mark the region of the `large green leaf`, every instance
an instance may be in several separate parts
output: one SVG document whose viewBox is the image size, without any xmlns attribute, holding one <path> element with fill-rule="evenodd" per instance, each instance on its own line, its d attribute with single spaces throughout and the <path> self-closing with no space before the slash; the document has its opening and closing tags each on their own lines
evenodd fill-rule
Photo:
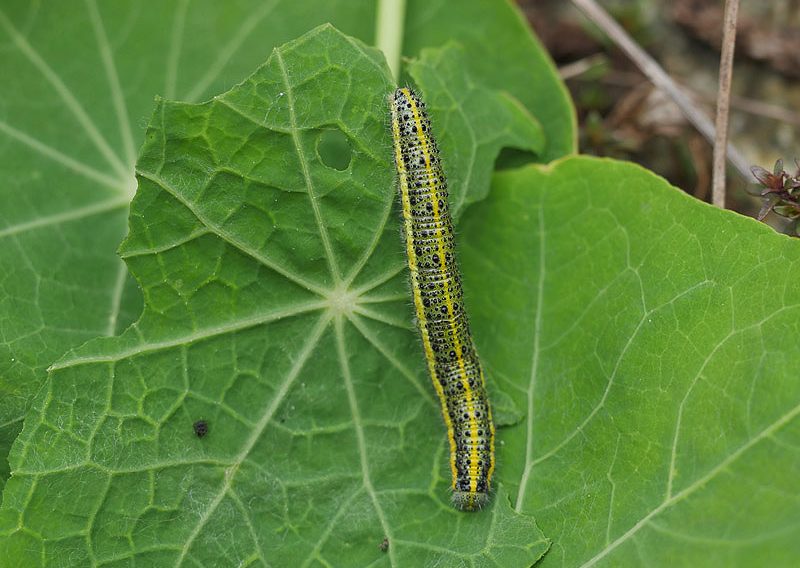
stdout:
<svg viewBox="0 0 800 568">
<path fill-rule="evenodd" d="M 394 193 L 394 174 L 386 125 L 387 95 L 393 89 L 381 55 L 326 25 L 281 48 L 254 75 L 233 90 L 202 105 L 158 101 L 137 166 L 139 186 L 131 211 L 131 231 L 120 251 L 144 290 L 145 308 L 142 318 L 120 337 L 88 343 L 54 365 L 10 457 L 13 473 L 7 484 L 0 516 L 0 556 L 25 566 L 71 564 L 225 565 L 423 565 L 530 566 L 549 545 L 530 516 L 514 512 L 501 486 L 488 510 L 470 516 L 450 507 L 445 437 L 410 317 Z M 338 131 L 350 149 L 346 165 L 329 166 L 320 147 L 326 135 Z M 201 418 L 209 422 L 208 436 L 196 438 L 192 424 Z"/>
<path fill-rule="evenodd" d="M 137 1 L 106 3 L 68 1 L 43 4 L 23 0 L 4 2 L 0 10 L 0 72 L 7 80 L 0 89 L 0 142 L 4 151 L 0 172 L 0 384 L 0 479 L 5 480 L 7 450 L 21 427 L 23 411 L 44 377 L 44 369 L 68 349 L 99 335 L 112 335 L 130 324 L 140 312 L 141 295 L 132 284 L 114 251 L 125 234 L 128 204 L 134 188 L 133 165 L 155 94 L 198 99 L 232 84 L 264 60 L 274 45 L 300 34 L 313 25 L 339 16 L 346 30 L 368 36 L 372 26 L 359 13 L 371 9 L 372 2 L 329 2 L 310 10 L 310 2 L 194 2 L 190 11 L 188 1 L 142 3 Z"/>
<path fill-rule="evenodd" d="M 532 514 L 553 543 L 541 566 L 793 566 L 800 557 L 800 497 L 797 476 L 800 466 L 800 383 L 795 366 L 800 356 L 800 246 L 755 221 L 699 203 L 638 166 L 577 157 L 547 168 L 532 168 L 497 176 L 490 198 L 467 211 L 460 230 L 467 299 L 487 373 L 526 410 L 526 420 L 500 433 L 499 476 L 512 495 L 515 510 Z"/>
<path fill-rule="evenodd" d="M 0 203 L 0 380 L 0 485 L 6 476 L 5 454 L 21 426 L 24 409 L 44 378 L 44 368 L 68 349 L 98 335 L 111 335 L 126 327 L 140 312 L 141 297 L 114 252 L 126 229 L 127 204 L 134 188 L 133 163 L 155 95 L 197 102 L 229 88 L 267 58 L 272 48 L 326 21 L 369 43 L 374 43 L 375 0 L 243 0 L 220 2 L 210 0 L 145 2 L 139 0 L 32 2 L 25 0 L 5 0 L 0 8 L 0 75 L 7 79 L 0 87 Z M 497 41 L 514 44 L 514 51 L 490 50 L 472 72 L 477 83 L 511 91 L 541 120 L 548 141 L 547 157 L 573 151 L 574 127 L 569 99 L 545 55 L 509 2 L 486 3 L 480 0 L 453 0 L 435 3 L 437 14 L 430 14 L 431 3 L 411 3 L 405 37 L 407 55 L 416 55 L 422 46 L 439 46 L 454 38 L 472 54 Z M 483 26 L 474 26 L 467 15 L 480 9 Z M 510 56 L 525 58 L 510 65 Z"/>
</svg>

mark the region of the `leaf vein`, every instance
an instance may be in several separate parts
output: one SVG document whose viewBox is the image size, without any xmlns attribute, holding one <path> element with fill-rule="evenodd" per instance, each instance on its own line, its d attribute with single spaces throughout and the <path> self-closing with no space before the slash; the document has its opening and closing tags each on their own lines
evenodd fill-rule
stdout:
<svg viewBox="0 0 800 568">
<path fill-rule="evenodd" d="M 298 134 L 299 130 L 295 108 L 294 92 L 283 57 L 279 49 L 274 51 L 283 77 L 287 98 L 287 104 L 291 125 L 291 135 L 306 184 L 310 203 L 325 251 L 328 264 L 334 283 L 338 286 L 341 281 L 341 274 L 334 254 L 333 247 L 327 229 L 323 221 L 318 197 L 315 193 L 314 183 L 309 168 L 309 164 L 302 147 Z"/>
<path fill-rule="evenodd" d="M 123 145 L 126 157 L 130 165 L 130 169 L 133 170 L 136 159 L 135 144 L 125 101 L 111 48 L 99 10 L 95 0 L 86 0 L 87 7 L 95 34 L 110 90 L 119 128 L 122 136 Z"/>
<path fill-rule="evenodd" d="M 216 326 L 200 329 L 186 335 L 156 342 L 149 343 L 144 341 L 140 344 L 130 348 L 122 349 L 114 353 L 103 355 L 81 356 L 70 358 L 66 358 L 53 364 L 48 370 L 53 371 L 86 364 L 105 362 L 114 362 L 141 354 L 193 343 L 214 337 L 243 330 L 286 318 L 308 313 L 325 308 L 326 304 L 320 301 L 301 304 L 287 308 L 236 320 Z M 133 329 L 138 330 L 138 326 L 134 325 Z"/>
<path fill-rule="evenodd" d="M 182 204 L 207 228 L 215 235 L 268 268 L 310 291 L 322 296 L 328 295 L 324 289 L 308 280 L 287 270 L 278 264 L 270 260 L 258 251 L 236 237 L 215 224 L 207 218 L 190 202 L 158 175 L 137 169 L 137 174 L 153 182 L 170 194 Z"/>
<path fill-rule="evenodd" d="M 20 51 L 34 67 L 36 67 L 55 90 L 84 129 L 95 146 L 122 178 L 130 176 L 130 171 L 117 156 L 72 92 L 58 75 L 44 60 L 13 25 L 4 12 L 0 11 L 0 25 L 5 29 Z"/>
<path fill-rule="evenodd" d="M 632 537 L 654 517 L 671 506 L 683 500 L 712 480 L 751 448 L 761 441 L 769 437 L 790 422 L 800 414 L 800 405 L 797 405 L 739 448 L 704 475 L 699 478 L 680 492 L 665 500 L 643 517 L 627 531 L 593 557 L 581 565 L 581 568 L 593 566 L 619 546 Z"/>
<path fill-rule="evenodd" d="M 337 352 L 347 394 L 358 446 L 363 485 L 371 500 L 386 538 L 391 542 L 393 538 L 393 532 L 382 508 L 375 489 L 372 483 L 367 453 L 367 445 L 364 434 L 364 429 L 347 356 L 347 352 L 342 325 L 342 318 L 338 315 L 334 321 Z M 395 552 L 395 547 L 390 546 L 388 551 L 390 566 L 398 566 Z"/>
<path fill-rule="evenodd" d="M 285 398 L 320 339 L 330 321 L 330 315 L 326 314 L 321 317 L 302 348 L 297 359 L 277 390 L 272 400 L 269 404 L 231 466 L 225 471 L 225 480 L 217 494 L 202 515 L 187 539 L 176 562 L 177 567 L 182 565 L 187 556 L 195 539 L 206 525 L 226 495 L 230 492 L 232 484 L 241 465 L 247 458 L 271 420 L 278 408 Z"/>
</svg>

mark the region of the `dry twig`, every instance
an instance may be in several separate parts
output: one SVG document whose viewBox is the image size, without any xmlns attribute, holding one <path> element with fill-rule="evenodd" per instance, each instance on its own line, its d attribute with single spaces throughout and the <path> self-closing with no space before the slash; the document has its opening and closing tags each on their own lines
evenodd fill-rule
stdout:
<svg viewBox="0 0 800 568">
<path fill-rule="evenodd" d="M 731 82 L 736 32 L 736 26 L 739 0 L 726 0 L 723 28 L 723 40 L 721 52 L 719 72 L 719 83 L 716 110 L 716 131 L 713 158 L 712 195 L 712 203 L 718 207 L 725 208 L 725 172 L 726 162 L 725 158 L 728 134 L 728 126 Z"/>
</svg>

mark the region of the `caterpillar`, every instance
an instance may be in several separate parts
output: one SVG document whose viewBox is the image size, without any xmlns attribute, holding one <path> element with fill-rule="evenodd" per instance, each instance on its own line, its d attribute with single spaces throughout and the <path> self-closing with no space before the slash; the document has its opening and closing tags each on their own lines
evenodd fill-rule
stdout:
<svg viewBox="0 0 800 568">
<path fill-rule="evenodd" d="M 452 475 L 452 502 L 456 508 L 467 511 L 479 510 L 488 502 L 491 480 L 495 466 L 494 449 L 494 427 L 482 369 L 472 338 L 464 306 L 461 279 L 455 255 L 453 227 L 449 212 L 447 184 L 423 100 L 409 88 L 399 88 L 390 96 L 393 142 L 402 208 L 403 228 L 415 309 L 429 373 L 440 402 L 450 448 L 450 467 Z"/>
</svg>

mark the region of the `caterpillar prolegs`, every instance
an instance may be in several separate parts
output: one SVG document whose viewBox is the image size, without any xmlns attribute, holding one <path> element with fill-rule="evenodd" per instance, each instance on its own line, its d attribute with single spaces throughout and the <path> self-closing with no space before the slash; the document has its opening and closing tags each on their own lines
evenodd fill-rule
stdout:
<svg viewBox="0 0 800 568">
<path fill-rule="evenodd" d="M 464 306 L 460 272 L 455 257 L 453 228 L 448 206 L 447 183 L 424 104 L 418 95 L 408 88 L 399 88 L 390 98 L 395 158 L 399 181 L 406 249 L 411 278 L 414 305 L 431 379 L 440 401 L 450 447 L 450 466 L 452 474 L 453 505 L 460 509 L 470 511 L 478 510 L 487 503 L 494 466 L 494 428 L 481 365 L 473 343 Z"/>
</svg>

